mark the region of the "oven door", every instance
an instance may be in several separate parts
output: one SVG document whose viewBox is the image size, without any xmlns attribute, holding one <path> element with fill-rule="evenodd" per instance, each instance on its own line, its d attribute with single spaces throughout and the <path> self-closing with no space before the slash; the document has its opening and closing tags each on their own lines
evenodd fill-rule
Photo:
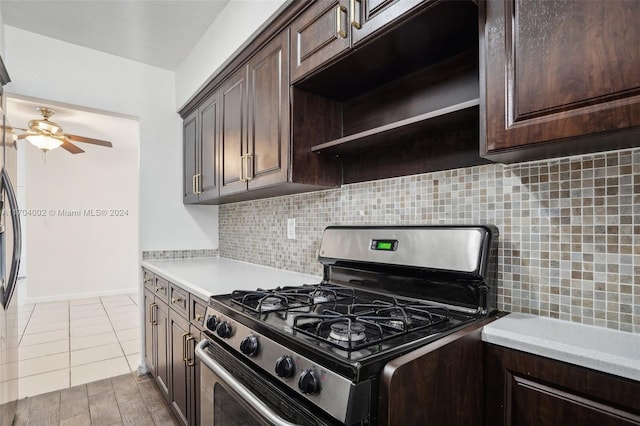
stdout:
<svg viewBox="0 0 640 426">
<path fill-rule="evenodd" d="M 200 396 L 201 426 L 245 426 L 262 425 L 281 426 L 312 425 L 332 425 L 336 423 L 318 417 L 269 382 L 257 372 L 237 359 L 216 342 L 203 339 L 196 347 L 196 356 L 201 360 L 201 391 Z"/>
</svg>

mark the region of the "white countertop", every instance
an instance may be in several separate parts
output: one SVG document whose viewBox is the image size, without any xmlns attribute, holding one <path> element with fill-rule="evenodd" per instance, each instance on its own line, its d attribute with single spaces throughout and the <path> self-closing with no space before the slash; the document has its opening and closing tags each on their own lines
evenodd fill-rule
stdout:
<svg viewBox="0 0 640 426">
<path fill-rule="evenodd" d="M 321 281 L 321 277 L 292 272 L 224 258 L 199 258 L 195 259 L 149 260 L 142 262 L 142 267 L 164 278 L 206 301 L 213 295 L 227 294 L 235 290 L 253 290 L 259 288 L 273 288 L 279 286 L 310 284 L 316 284 Z"/>
<path fill-rule="evenodd" d="M 538 316 L 512 313 L 484 327 L 482 334 L 483 341 L 537 355 L 589 368 L 638 381 L 640 381 L 640 335 Z"/>
</svg>

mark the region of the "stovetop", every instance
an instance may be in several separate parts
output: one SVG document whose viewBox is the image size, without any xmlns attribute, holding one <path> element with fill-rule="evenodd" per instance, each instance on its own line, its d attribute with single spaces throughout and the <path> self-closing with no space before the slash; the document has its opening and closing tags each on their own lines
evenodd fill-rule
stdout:
<svg viewBox="0 0 640 426">
<path fill-rule="evenodd" d="M 220 312 L 277 341 L 284 341 L 302 355 L 329 360 L 354 367 L 381 359 L 388 359 L 408 349 L 422 344 L 430 338 L 435 338 L 477 318 L 475 315 L 450 309 L 443 305 L 365 291 L 334 283 L 321 283 L 254 291 L 234 291 L 231 295 L 217 296 L 212 299 L 211 305 Z"/>
</svg>

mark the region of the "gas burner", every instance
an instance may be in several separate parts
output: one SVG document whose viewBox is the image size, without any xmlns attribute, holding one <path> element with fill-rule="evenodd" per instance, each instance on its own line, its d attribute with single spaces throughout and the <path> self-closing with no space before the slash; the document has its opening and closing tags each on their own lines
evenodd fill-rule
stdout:
<svg viewBox="0 0 640 426">
<path fill-rule="evenodd" d="M 401 315 L 391 314 L 389 318 L 385 323 L 389 326 L 399 330 L 405 330 L 412 323 L 411 319 Z"/>
<path fill-rule="evenodd" d="M 259 302 L 258 307 L 258 312 L 268 312 L 280 309 L 283 307 L 282 300 L 281 298 L 273 296 L 269 296 L 264 298 Z"/>
<path fill-rule="evenodd" d="M 317 304 L 330 302 L 336 299 L 336 295 L 333 293 L 329 292 L 319 289 L 317 289 L 310 293 L 309 295 L 313 301 L 314 304 Z"/>
<path fill-rule="evenodd" d="M 292 311 L 299 312 L 311 312 L 314 306 L 324 304 L 336 303 L 340 301 L 352 301 L 355 297 L 355 289 L 332 285 L 321 284 L 311 285 L 307 284 L 299 287 L 280 287 L 270 290 L 265 290 L 259 289 L 255 291 L 233 291 L 231 299 L 232 302 L 256 314 L 265 314 L 273 312 L 281 312 L 284 316 L 288 312 Z"/>
<path fill-rule="evenodd" d="M 392 302 L 376 300 L 369 304 L 354 304 L 350 306 L 350 313 L 361 316 L 369 320 L 377 322 L 381 322 L 391 327 L 404 331 L 410 329 L 433 325 L 448 320 L 450 316 L 447 308 L 425 303 L 403 303 L 394 298 Z"/>
<path fill-rule="evenodd" d="M 348 320 L 343 322 L 338 322 L 331 324 L 330 328 L 331 330 L 328 339 L 337 342 L 358 343 L 367 339 L 364 324 L 354 323 Z"/>
</svg>

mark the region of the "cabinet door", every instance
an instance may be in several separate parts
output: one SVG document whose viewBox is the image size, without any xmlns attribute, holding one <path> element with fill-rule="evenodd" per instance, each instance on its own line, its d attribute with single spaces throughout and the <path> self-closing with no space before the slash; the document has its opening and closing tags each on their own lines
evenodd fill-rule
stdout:
<svg viewBox="0 0 640 426">
<path fill-rule="evenodd" d="M 211 201 L 219 196 L 218 177 L 218 160 L 217 155 L 219 135 L 219 108 L 218 93 L 216 92 L 209 100 L 198 109 L 200 125 L 200 162 L 201 166 L 198 184 L 199 198 L 200 201 Z"/>
<path fill-rule="evenodd" d="M 347 0 L 323 0 L 317 2 L 296 19 L 291 26 L 291 44 L 292 48 L 291 73 L 291 80 L 295 81 L 319 67 L 342 52 L 348 49 L 350 45 L 349 35 L 351 31 L 349 23 L 348 8 L 349 4 Z"/>
<path fill-rule="evenodd" d="M 169 371 L 170 367 L 168 362 L 169 344 L 168 331 L 169 333 L 169 310 L 168 305 L 160 301 L 156 296 L 155 301 L 156 305 L 155 314 L 155 330 L 154 334 L 157 358 L 156 359 L 156 381 L 160 389 L 165 395 L 165 397 L 169 398 Z"/>
<path fill-rule="evenodd" d="M 220 139 L 221 172 L 220 195 L 227 195 L 245 191 L 247 187 L 245 174 L 247 146 L 247 67 L 245 66 L 230 77 L 221 88 L 220 93 L 221 134 Z"/>
<path fill-rule="evenodd" d="M 250 61 L 248 66 L 249 76 L 249 126 L 248 131 L 249 151 L 250 155 L 248 161 L 251 166 L 248 171 L 249 180 L 248 185 L 249 189 L 257 188 L 287 181 L 289 150 L 289 110 L 288 47 L 288 33 L 284 31 L 256 54 Z"/>
<path fill-rule="evenodd" d="M 182 424 L 188 425 L 189 402 L 188 379 L 188 368 L 186 360 L 186 340 L 189 335 L 189 322 L 174 311 L 170 309 L 169 313 L 171 346 L 170 344 L 170 360 L 171 388 L 170 397 L 172 406 L 177 413 L 178 417 Z"/>
<path fill-rule="evenodd" d="M 155 376 L 156 372 L 157 347 L 154 343 L 155 325 L 155 312 L 156 306 L 154 302 L 154 294 L 145 288 L 144 293 L 144 298 L 145 316 L 144 320 L 145 338 L 145 349 L 144 358 L 146 365 L 151 373 Z"/>
<path fill-rule="evenodd" d="M 196 188 L 196 178 L 200 168 L 199 164 L 198 129 L 198 112 L 196 111 L 183 120 L 183 203 L 193 203 L 198 201 L 198 196 Z"/>
<path fill-rule="evenodd" d="M 189 376 L 189 384 L 188 388 L 189 394 L 188 400 L 190 405 L 189 408 L 189 426 L 198 426 L 200 423 L 199 407 L 200 397 L 200 363 L 198 359 L 195 355 L 195 348 L 201 339 L 201 331 L 192 325 L 190 328 L 190 338 L 187 342 Z"/>
<path fill-rule="evenodd" d="M 350 0 L 349 14 L 350 18 L 352 46 L 356 46 L 360 42 L 378 30 L 390 24 L 396 19 L 405 13 L 428 1 L 426 0 Z"/>
<path fill-rule="evenodd" d="M 640 383 L 577 366 L 493 345 L 487 345 L 485 353 L 485 376 L 487 381 L 484 394 L 486 402 L 486 424 L 496 426 L 545 426 L 568 425 L 595 426 L 623 426 L 640 425 L 640 406 L 638 400 L 640 393 Z"/>
<path fill-rule="evenodd" d="M 610 144 L 620 144 L 619 131 L 640 126 L 640 23 L 640 8 L 635 1 L 554 1 L 497 0 L 486 2 L 485 19 L 480 21 L 484 28 L 481 45 L 484 50 L 484 93 L 486 106 L 481 120 L 486 127 L 485 138 L 481 143 L 481 154 L 494 154 L 514 152 L 512 160 L 548 157 L 555 154 L 567 154 L 616 148 Z M 531 155 L 518 155 L 518 147 L 539 150 Z M 601 144 L 588 146 L 598 136 Z M 593 136 L 588 139 L 574 139 L 584 136 Z M 545 144 L 550 141 L 561 141 L 561 143 Z"/>
</svg>

